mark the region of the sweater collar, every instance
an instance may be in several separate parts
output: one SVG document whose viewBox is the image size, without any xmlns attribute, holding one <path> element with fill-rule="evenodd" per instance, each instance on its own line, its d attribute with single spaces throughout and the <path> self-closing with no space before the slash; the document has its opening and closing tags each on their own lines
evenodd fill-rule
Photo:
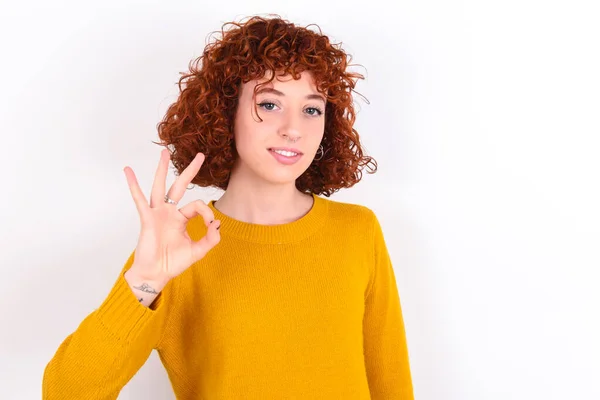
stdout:
<svg viewBox="0 0 600 400">
<path fill-rule="evenodd" d="M 221 221 L 221 235 L 233 237 L 246 241 L 264 244 L 279 244 L 296 242 L 304 239 L 318 230 L 325 223 L 328 211 L 328 204 L 327 200 L 320 197 L 313 193 L 313 205 L 307 214 L 294 221 L 282 224 L 274 225 L 264 225 L 251 223 L 240 221 L 230 217 L 216 209 L 214 204 L 217 200 L 212 200 L 207 204 L 213 212 L 216 219 Z"/>
</svg>

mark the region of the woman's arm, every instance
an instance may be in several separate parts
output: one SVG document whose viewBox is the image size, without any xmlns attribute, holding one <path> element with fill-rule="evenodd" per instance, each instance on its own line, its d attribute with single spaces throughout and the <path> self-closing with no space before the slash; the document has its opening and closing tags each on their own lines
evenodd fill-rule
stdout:
<svg viewBox="0 0 600 400">
<path fill-rule="evenodd" d="M 158 294 L 151 294 L 153 301 L 149 307 L 144 305 L 139 299 L 148 295 L 135 293 L 131 286 L 140 287 L 140 283 L 128 282 L 124 274 L 132 267 L 134 253 L 132 253 L 109 294 L 100 307 L 85 318 L 76 330 L 64 340 L 44 371 L 42 390 L 44 400 L 65 399 L 116 399 L 121 390 L 146 361 L 152 350 L 158 346 L 165 324 L 170 299 L 171 283 L 167 284 Z"/>
<path fill-rule="evenodd" d="M 414 399 L 408 352 L 401 306 L 394 272 L 388 252 L 381 227 L 377 218 L 373 213 L 373 268 L 371 274 L 370 285 L 366 295 L 363 325 L 365 359 L 370 392 L 372 400 L 410 400 Z"/>
</svg>

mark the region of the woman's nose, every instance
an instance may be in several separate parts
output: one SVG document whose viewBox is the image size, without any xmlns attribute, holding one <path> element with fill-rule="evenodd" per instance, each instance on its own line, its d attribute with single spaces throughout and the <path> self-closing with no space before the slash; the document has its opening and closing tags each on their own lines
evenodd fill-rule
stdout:
<svg viewBox="0 0 600 400">
<path fill-rule="evenodd" d="M 288 140 L 295 141 L 299 139 L 301 134 L 300 123 L 301 125 L 300 118 L 292 115 L 288 115 L 282 120 L 282 124 L 279 129 L 281 136 L 287 136 Z"/>
</svg>

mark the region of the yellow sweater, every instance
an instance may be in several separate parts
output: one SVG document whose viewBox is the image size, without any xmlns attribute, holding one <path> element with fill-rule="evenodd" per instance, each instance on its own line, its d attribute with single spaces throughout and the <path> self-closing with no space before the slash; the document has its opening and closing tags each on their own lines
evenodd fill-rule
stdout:
<svg viewBox="0 0 600 400">
<path fill-rule="evenodd" d="M 67 337 L 45 369 L 43 381 L 43 400 L 66 399 L 73 400 L 116 399 L 120 391 L 145 362 L 153 349 L 157 350 L 178 400 L 251 399 L 413 400 L 412 382 L 401 307 L 394 273 L 379 222 L 373 211 L 364 206 L 339 202 L 313 195 L 314 205 L 306 215 L 294 222 L 271 226 L 244 223 L 222 214 L 209 202 L 216 218 L 222 221 L 221 242 L 204 258 L 167 284 L 150 308 L 141 305 L 122 276 L 134 261 L 132 252 L 110 293 L 98 309 L 85 318 L 76 331 Z M 188 233 L 195 241 L 204 236 L 206 228 L 199 215 L 188 223 Z"/>
</svg>

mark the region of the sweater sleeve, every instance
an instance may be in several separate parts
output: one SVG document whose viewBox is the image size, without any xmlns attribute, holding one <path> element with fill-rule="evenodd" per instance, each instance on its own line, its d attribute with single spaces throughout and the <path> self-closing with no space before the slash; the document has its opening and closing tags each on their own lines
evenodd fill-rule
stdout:
<svg viewBox="0 0 600 400">
<path fill-rule="evenodd" d="M 149 308 L 139 303 L 124 277 L 124 273 L 132 266 L 135 250 L 130 256 L 112 288 L 100 307 L 87 316 L 80 324 L 77 329 L 64 340 L 44 370 L 42 389 L 43 400 L 74 399 L 116 399 L 122 389 L 147 360 L 152 350 L 158 346 L 165 324 L 169 304 L 164 304 L 171 301 L 170 291 L 173 282 L 168 282 Z"/>
<path fill-rule="evenodd" d="M 414 400 L 408 350 L 400 301 L 394 270 L 390 259 L 380 224 L 377 218 L 373 213 L 373 267 L 365 301 L 365 310 L 363 322 L 365 362 L 370 392 L 372 400 Z"/>
</svg>

